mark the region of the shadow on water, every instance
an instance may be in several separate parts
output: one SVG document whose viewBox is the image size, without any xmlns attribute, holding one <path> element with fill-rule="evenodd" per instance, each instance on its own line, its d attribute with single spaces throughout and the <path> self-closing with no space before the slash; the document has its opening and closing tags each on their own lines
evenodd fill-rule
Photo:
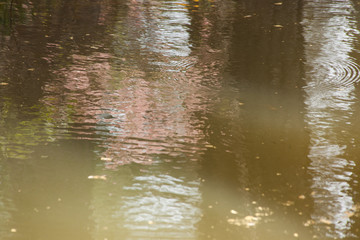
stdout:
<svg viewBox="0 0 360 240">
<path fill-rule="evenodd" d="M 202 188 L 204 216 L 199 225 L 205 239 L 287 239 L 298 235 L 311 240 L 312 234 L 303 224 L 309 217 L 311 203 L 307 197 L 309 193 L 308 175 L 306 171 L 308 135 L 304 128 L 303 85 L 302 42 L 300 21 L 301 17 L 301 2 L 286 3 L 280 8 L 276 5 L 262 1 L 242 1 L 236 10 L 237 15 L 233 24 L 231 44 L 228 53 L 230 58 L 221 78 L 222 90 L 218 95 L 218 102 L 207 116 L 208 142 L 217 147 L 205 153 L 201 174 L 205 181 Z"/>
</svg>

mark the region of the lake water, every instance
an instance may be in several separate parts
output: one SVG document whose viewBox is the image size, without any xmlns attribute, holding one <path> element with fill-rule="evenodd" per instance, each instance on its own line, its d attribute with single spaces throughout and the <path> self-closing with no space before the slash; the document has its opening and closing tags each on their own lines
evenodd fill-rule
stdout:
<svg viewBox="0 0 360 240">
<path fill-rule="evenodd" d="M 360 124 L 360 2 L 347 0 L 297 0 L 293 1 L 237 0 L 78 0 L 74 1 L 56 0 L 0 0 L 0 239 L 21 240 L 118 240 L 149 239 L 214 240 L 360 239 Z"/>
</svg>

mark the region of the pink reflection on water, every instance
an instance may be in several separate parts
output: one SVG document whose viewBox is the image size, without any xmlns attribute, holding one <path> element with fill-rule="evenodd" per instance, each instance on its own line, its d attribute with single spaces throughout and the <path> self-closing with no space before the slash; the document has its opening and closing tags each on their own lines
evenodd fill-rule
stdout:
<svg viewBox="0 0 360 240">
<path fill-rule="evenodd" d="M 101 157 L 112 160 L 105 165 L 110 168 L 133 162 L 147 164 L 154 161 L 154 155 L 166 155 L 170 157 L 186 156 L 195 160 L 205 147 L 204 117 L 212 105 L 220 86 L 219 77 L 227 57 L 225 44 L 220 52 L 209 45 L 210 32 L 213 24 L 204 16 L 200 35 L 203 42 L 202 47 L 190 51 L 189 36 L 184 18 L 188 14 L 181 10 L 164 13 L 168 19 L 158 18 L 159 11 L 150 7 L 149 11 L 136 1 L 130 5 L 128 15 L 120 29 L 127 34 L 124 41 L 121 33 L 114 34 L 115 42 L 123 43 L 127 42 L 125 46 L 114 46 L 115 53 L 94 52 L 90 55 L 72 54 L 72 64 L 53 73 L 58 76 L 57 80 L 48 84 L 45 89 L 50 95 L 43 100 L 50 106 L 60 106 L 51 117 L 62 123 L 77 123 L 76 127 L 71 125 L 65 126 L 69 132 L 79 134 L 75 138 L 90 139 L 101 128 L 100 136 L 104 150 Z M 116 49 L 121 49 L 125 53 L 117 57 Z"/>
<path fill-rule="evenodd" d="M 43 89 L 49 94 L 42 100 L 48 105 L 53 107 L 56 106 L 56 110 L 54 109 L 52 117 L 57 123 L 89 123 L 96 124 L 97 122 L 96 115 L 101 113 L 99 102 L 104 93 L 103 86 L 104 84 L 110 77 L 108 73 L 111 65 L 105 60 L 111 56 L 108 54 L 95 52 L 90 56 L 72 55 L 73 62 L 70 66 L 53 71 L 57 77 L 56 81 L 49 82 Z M 85 129 L 89 129 L 93 128 L 93 125 L 82 125 L 81 128 Z"/>
<path fill-rule="evenodd" d="M 45 90 L 50 93 L 43 101 L 52 106 L 59 106 L 52 116 L 58 122 L 78 123 L 78 127 L 66 126 L 69 132 L 78 134 L 77 138 L 87 139 L 86 135 L 94 134 L 94 132 L 85 130 L 96 130 L 98 124 L 106 128 L 109 138 L 103 142 L 105 150 L 102 156 L 113 160 L 106 165 L 110 168 L 132 162 L 147 164 L 152 162 L 150 155 L 157 154 L 164 154 L 174 157 L 185 154 L 193 155 L 203 148 L 204 144 L 198 145 L 204 137 L 201 122 L 194 117 L 193 112 L 207 109 L 207 105 L 202 102 L 206 97 L 201 86 L 196 86 L 202 78 L 198 76 L 199 71 L 189 69 L 187 73 L 158 73 L 151 79 L 146 79 L 146 73 L 137 69 L 127 68 L 121 70 L 122 78 L 111 78 L 111 67 L 106 57 L 111 55 L 102 55 L 100 63 L 98 55 L 100 54 L 96 53 L 91 56 L 72 55 L 74 64 L 55 73 L 59 75 L 58 81 L 52 82 L 46 86 Z M 116 88 L 112 89 L 115 84 L 120 84 Z M 106 113 L 110 118 L 102 117 Z M 195 76 L 191 79 L 192 71 Z"/>
</svg>

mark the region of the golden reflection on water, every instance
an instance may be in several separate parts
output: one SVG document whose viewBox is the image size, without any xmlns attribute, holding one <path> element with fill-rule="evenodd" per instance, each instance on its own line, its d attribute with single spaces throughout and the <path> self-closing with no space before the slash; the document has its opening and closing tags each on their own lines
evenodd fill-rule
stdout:
<svg viewBox="0 0 360 240">
<path fill-rule="evenodd" d="M 349 126 L 354 124 L 352 117 L 353 111 L 352 107 L 357 100 L 354 94 L 355 84 L 359 79 L 357 73 L 359 69 L 350 55 L 355 41 L 355 35 L 359 34 L 351 14 L 354 10 L 351 1 L 306 1 L 304 8 L 304 16 L 303 23 L 304 29 L 306 65 L 307 72 L 305 89 L 306 95 L 306 119 L 310 133 L 309 159 L 311 160 L 309 167 L 312 178 L 311 195 L 314 200 L 314 211 L 311 217 L 315 223 L 315 228 L 318 232 L 319 237 L 339 238 L 354 237 L 349 232 L 352 222 L 351 217 L 355 214 L 356 208 L 352 193 L 354 189 L 349 184 L 354 177 L 353 170 L 355 164 L 354 160 L 348 157 L 346 153 L 349 147 L 352 147 L 355 136 L 349 130 Z"/>
</svg>

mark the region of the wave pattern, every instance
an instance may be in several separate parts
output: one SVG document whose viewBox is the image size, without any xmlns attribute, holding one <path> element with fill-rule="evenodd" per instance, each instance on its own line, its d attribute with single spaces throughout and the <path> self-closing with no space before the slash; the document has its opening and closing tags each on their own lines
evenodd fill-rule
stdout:
<svg viewBox="0 0 360 240">
<path fill-rule="evenodd" d="M 330 77 L 329 79 L 331 83 L 340 87 L 348 87 L 353 84 L 359 82 L 360 78 L 360 68 L 358 64 L 356 63 L 351 59 L 347 60 L 349 61 L 339 61 L 327 63 L 329 67 L 329 71 Z"/>
<path fill-rule="evenodd" d="M 353 180 L 355 161 L 348 156 L 348 150 L 351 145 L 352 132 L 350 127 L 353 123 L 353 106 L 356 100 L 354 92 L 356 83 L 360 81 L 360 68 L 356 60 L 352 57 L 353 45 L 359 33 L 356 26 L 356 20 L 351 16 L 354 10 L 353 3 L 347 0 L 326 0 L 312 1 L 305 1 L 304 10 L 304 19 L 302 23 L 304 27 L 305 50 L 306 62 L 306 85 L 304 89 L 306 93 L 305 99 L 306 109 L 305 120 L 309 129 L 310 143 L 308 157 L 310 161 L 308 168 L 309 172 L 313 179 L 311 188 L 313 192 L 314 212 L 310 215 L 314 224 L 313 228 L 321 239 L 355 238 L 349 231 L 352 227 L 351 215 L 355 214 L 356 204 L 352 196 L 353 186 L 349 183 Z"/>
</svg>

